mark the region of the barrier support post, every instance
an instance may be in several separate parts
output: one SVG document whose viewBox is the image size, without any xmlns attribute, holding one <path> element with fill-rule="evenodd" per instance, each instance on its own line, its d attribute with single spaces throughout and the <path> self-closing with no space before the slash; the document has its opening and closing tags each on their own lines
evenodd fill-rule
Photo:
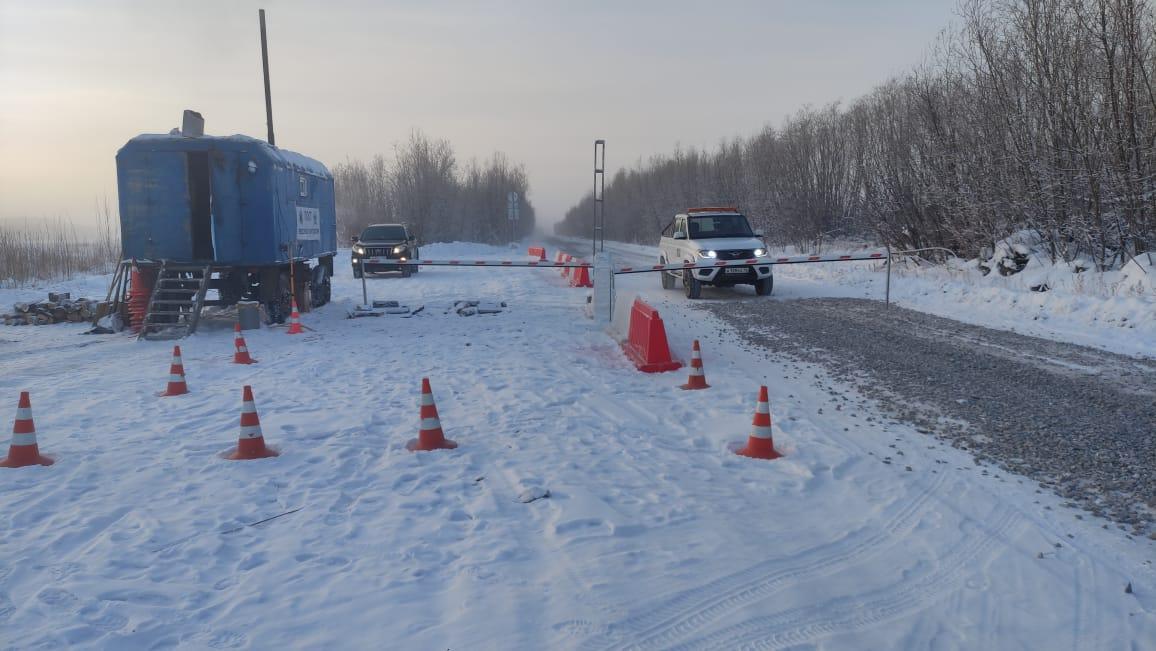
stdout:
<svg viewBox="0 0 1156 651">
<path fill-rule="evenodd" d="M 364 263 L 364 255 L 359 261 L 360 273 L 362 282 L 363 296 L 363 306 L 369 307 L 367 296 L 367 292 L 365 276 Z"/>
<path fill-rule="evenodd" d="M 593 264 L 593 297 L 594 317 L 595 321 L 606 324 L 610 324 L 613 314 L 613 265 L 610 253 L 603 251 L 595 254 Z"/>
<path fill-rule="evenodd" d="M 891 260 L 891 252 L 889 244 L 886 245 L 887 255 L 887 259 L 886 263 L 887 267 L 886 283 L 885 288 L 885 307 L 889 307 L 890 303 L 889 299 L 890 295 L 891 267 L 892 267 Z"/>
</svg>

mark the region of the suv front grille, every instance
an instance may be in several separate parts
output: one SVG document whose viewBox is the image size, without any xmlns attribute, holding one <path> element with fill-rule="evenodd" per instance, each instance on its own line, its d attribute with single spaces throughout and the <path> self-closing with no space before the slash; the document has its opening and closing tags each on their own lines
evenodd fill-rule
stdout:
<svg viewBox="0 0 1156 651">
<path fill-rule="evenodd" d="M 392 251 L 393 247 L 366 247 L 366 251 L 365 255 L 371 257 L 394 257 Z"/>
<path fill-rule="evenodd" d="M 717 259 L 724 260 L 737 260 L 754 258 L 754 250 L 719 250 L 717 253 Z"/>
</svg>

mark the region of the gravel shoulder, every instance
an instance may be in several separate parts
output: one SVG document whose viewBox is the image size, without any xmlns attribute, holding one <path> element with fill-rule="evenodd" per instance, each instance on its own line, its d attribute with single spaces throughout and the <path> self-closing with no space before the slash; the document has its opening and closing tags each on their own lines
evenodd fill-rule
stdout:
<svg viewBox="0 0 1156 651">
<path fill-rule="evenodd" d="M 978 463 L 991 462 L 1037 481 L 1092 512 L 1127 526 L 1135 535 L 1150 532 L 1156 516 L 1156 360 L 1138 359 L 1084 347 L 989 329 L 864 299 L 808 299 L 783 301 L 733 297 L 727 300 L 692 303 L 730 324 L 746 341 L 775 355 L 823 365 L 834 375 L 851 381 L 867 397 L 877 401 L 886 414 L 973 452 Z"/>
</svg>

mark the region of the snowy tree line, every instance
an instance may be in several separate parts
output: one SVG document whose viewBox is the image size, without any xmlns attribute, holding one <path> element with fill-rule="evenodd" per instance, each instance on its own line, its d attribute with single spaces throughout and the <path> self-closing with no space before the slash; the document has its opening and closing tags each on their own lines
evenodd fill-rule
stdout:
<svg viewBox="0 0 1156 651">
<path fill-rule="evenodd" d="M 1156 247 L 1156 21 L 1148 0 L 964 0 L 956 25 L 945 31 L 923 64 L 849 104 L 803 109 L 775 128 L 704 151 L 691 148 L 653 157 L 609 178 L 605 194 L 608 238 L 651 243 L 673 214 L 690 206 L 736 203 L 779 242 L 814 246 L 833 234 L 872 234 L 898 248 L 945 247 L 970 258 L 1016 230 L 1033 229 L 1054 260 L 1086 256 L 1105 268 Z M 592 231 L 593 197 L 588 195 L 568 212 L 559 232 L 586 236 Z"/>
<path fill-rule="evenodd" d="M 367 163 L 354 159 L 333 167 L 339 235 L 345 243 L 370 223 L 408 223 L 423 242 L 458 240 L 497 243 L 525 236 L 534 229 L 534 208 L 527 199 L 529 184 L 523 166 L 512 164 L 504 154 L 496 153 L 484 163 L 473 160 L 459 166 L 451 144 L 445 140 L 433 140 L 416 130 L 405 143 L 396 145 L 392 159 L 379 155 Z M 508 221 L 507 196 L 511 190 L 520 195 L 519 221 L 513 225 Z"/>
</svg>

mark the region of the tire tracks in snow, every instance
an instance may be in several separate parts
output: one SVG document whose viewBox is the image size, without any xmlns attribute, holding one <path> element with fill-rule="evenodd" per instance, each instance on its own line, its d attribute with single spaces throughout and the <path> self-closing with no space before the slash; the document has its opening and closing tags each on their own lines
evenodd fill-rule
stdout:
<svg viewBox="0 0 1156 651">
<path fill-rule="evenodd" d="M 855 531 L 840 540 L 800 554 L 757 564 L 697 587 L 682 592 L 663 603 L 641 607 L 640 614 L 615 623 L 605 635 L 588 641 L 582 648 L 587 649 L 621 648 L 624 641 L 635 640 L 628 648 L 665 648 L 746 604 L 759 601 L 800 583 L 833 574 L 874 554 L 889 540 L 898 540 L 912 532 L 928 509 L 928 503 L 946 480 L 946 473 L 937 473 L 935 478 L 876 531 L 867 537 L 861 537 Z"/>
<path fill-rule="evenodd" d="M 973 565 L 1022 523 L 1023 517 L 1015 508 L 1001 505 L 989 526 L 981 524 L 978 532 L 964 537 L 961 543 L 949 551 L 932 570 L 914 579 L 904 578 L 892 585 L 858 594 L 839 597 L 792 609 L 773 615 L 756 617 L 726 628 L 712 635 L 687 641 L 670 649 L 770 650 L 791 647 L 834 635 L 859 631 L 918 612 L 939 599 L 962 581 Z M 983 521 L 969 520 L 973 525 Z"/>
</svg>

